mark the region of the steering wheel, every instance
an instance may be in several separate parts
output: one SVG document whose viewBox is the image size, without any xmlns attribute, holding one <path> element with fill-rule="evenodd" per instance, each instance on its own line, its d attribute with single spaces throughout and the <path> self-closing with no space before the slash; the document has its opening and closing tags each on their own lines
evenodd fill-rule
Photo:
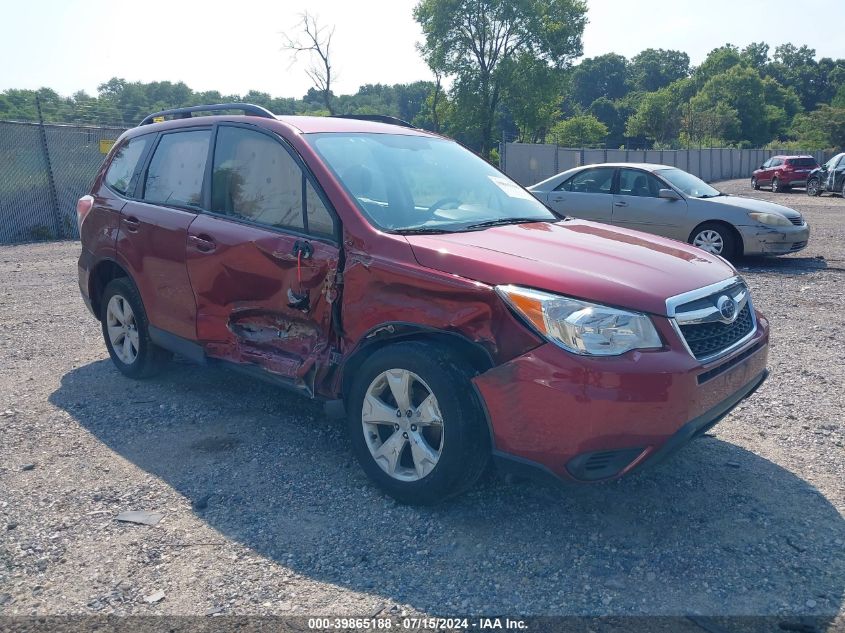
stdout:
<svg viewBox="0 0 845 633">
<path fill-rule="evenodd" d="M 445 197 L 440 199 L 435 202 L 428 208 L 428 213 L 432 214 L 437 210 L 449 203 L 453 203 L 460 206 L 460 200 L 454 197 Z"/>
</svg>

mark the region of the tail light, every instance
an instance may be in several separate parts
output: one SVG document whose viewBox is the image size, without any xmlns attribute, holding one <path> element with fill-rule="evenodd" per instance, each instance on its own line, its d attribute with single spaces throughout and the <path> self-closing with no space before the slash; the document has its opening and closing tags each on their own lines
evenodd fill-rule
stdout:
<svg viewBox="0 0 845 633">
<path fill-rule="evenodd" d="M 78 200 L 76 209 L 77 211 L 77 216 L 78 226 L 80 230 L 85 219 L 93 207 L 94 199 L 91 195 L 85 195 Z"/>
</svg>

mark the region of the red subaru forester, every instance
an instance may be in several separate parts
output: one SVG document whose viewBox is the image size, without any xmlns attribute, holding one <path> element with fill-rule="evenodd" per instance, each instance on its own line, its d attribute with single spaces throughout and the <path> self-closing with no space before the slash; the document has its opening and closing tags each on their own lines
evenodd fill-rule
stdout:
<svg viewBox="0 0 845 633">
<path fill-rule="evenodd" d="M 159 112 L 120 136 L 78 209 L 82 246 L 78 280 L 84 300 L 100 321 L 110 357 L 121 372 L 135 379 L 152 375 L 172 353 L 203 363 L 221 363 L 327 402 L 327 409 L 346 412 L 353 449 L 366 473 L 389 494 L 406 503 L 431 503 L 470 487 L 493 455 L 500 467 L 582 482 L 606 481 L 658 460 L 711 427 L 762 384 L 767 375 L 768 323 L 753 307 L 746 285 L 727 261 L 682 243 L 611 226 L 559 217 L 511 179 L 457 143 L 386 117 L 278 117 L 255 105 L 223 104 Z"/>
</svg>

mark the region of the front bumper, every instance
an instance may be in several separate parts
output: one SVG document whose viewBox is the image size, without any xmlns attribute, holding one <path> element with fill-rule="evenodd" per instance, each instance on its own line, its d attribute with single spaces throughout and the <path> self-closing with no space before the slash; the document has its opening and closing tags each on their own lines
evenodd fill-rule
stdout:
<svg viewBox="0 0 845 633">
<path fill-rule="evenodd" d="M 810 230 L 806 223 L 801 226 L 779 227 L 770 227 L 761 225 L 749 226 L 737 226 L 742 238 L 744 255 L 779 255 L 799 251 L 806 247 L 809 240 Z"/>
<path fill-rule="evenodd" d="M 543 473 L 559 480 L 600 481 L 619 477 L 643 465 L 655 463 L 719 421 L 765 380 L 768 351 L 768 324 L 764 316 L 758 314 L 758 330 L 748 342 L 727 356 L 702 366 L 681 347 L 667 320 L 656 324 L 665 340 L 671 341 L 671 348 L 652 352 L 631 352 L 615 358 L 586 358 L 572 355 L 549 343 L 474 378 L 474 384 L 485 405 L 497 462 L 525 474 Z"/>
</svg>

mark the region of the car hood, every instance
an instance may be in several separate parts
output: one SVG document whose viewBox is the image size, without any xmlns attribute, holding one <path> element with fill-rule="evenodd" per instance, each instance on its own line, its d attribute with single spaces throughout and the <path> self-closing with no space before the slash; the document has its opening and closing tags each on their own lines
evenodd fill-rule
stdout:
<svg viewBox="0 0 845 633">
<path fill-rule="evenodd" d="M 720 207 L 733 208 L 740 212 L 747 212 L 751 211 L 756 212 L 777 213 L 789 217 L 800 217 L 800 213 L 797 211 L 785 206 L 757 199 L 729 195 L 712 198 L 705 198 L 693 199 L 697 203 L 703 203 L 715 205 Z"/>
<path fill-rule="evenodd" d="M 732 266 L 720 258 L 681 242 L 602 224 L 577 220 L 568 220 L 555 223 L 534 223 L 502 226 L 480 231 L 433 235 L 406 235 L 418 262 L 424 266 L 492 285 L 507 284 L 522 285 L 624 308 L 665 315 L 667 298 L 724 280 L 736 274 Z"/>
</svg>

